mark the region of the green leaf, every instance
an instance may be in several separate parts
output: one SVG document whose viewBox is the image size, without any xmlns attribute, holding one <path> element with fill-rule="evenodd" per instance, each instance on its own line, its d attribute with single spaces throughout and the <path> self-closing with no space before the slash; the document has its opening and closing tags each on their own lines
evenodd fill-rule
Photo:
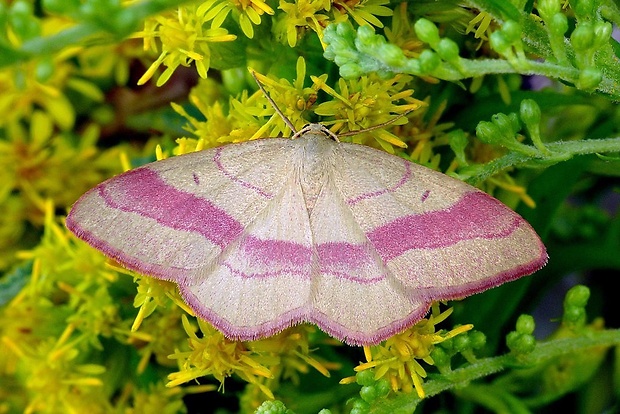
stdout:
<svg viewBox="0 0 620 414">
<path fill-rule="evenodd" d="M 19 266 L 12 272 L 4 276 L 0 281 L 0 307 L 5 305 L 14 298 L 30 279 L 32 268 L 32 261 L 28 261 Z"/>
<path fill-rule="evenodd" d="M 500 0 L 471 0 L 467 3 L 480 10 L 483 10 L 497 18 L 504 20 L 508 20 L 521 21 L 521 13 L 510 1 Z"/>
</svg>

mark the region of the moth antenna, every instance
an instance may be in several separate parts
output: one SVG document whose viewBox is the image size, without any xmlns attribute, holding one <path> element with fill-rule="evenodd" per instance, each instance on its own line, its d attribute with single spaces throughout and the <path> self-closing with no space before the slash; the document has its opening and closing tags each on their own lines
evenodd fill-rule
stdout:
<svg viewBox="0 0 620 414">
<path fill-rule="evenodd" d="M 393 123 L 399 119 L 406 116 L 416 109 L 410 109 L 405 112 L 389 120 L 379 124 L 366 128 L 359 130 L 354 131 L 350 131 L 343 133 L 338 134 L 339 137 L 344 137 L 356 135 L 362 133 L 371 131 L 382 128 L 389 125 Z"/>
<path fill-rule="evenodd" d="M 291 122 L 283 113 L 279 108 L 275 102 L 266 91 L 256 75 L 256 72 L 252 69 L 250 69 L 251 74 L 255 80 L 259 88 L 265 96 L 271 105 L 278 114 L 293 133 L 295 136 L 297 133 L 297 131 Z"/>
</svg>

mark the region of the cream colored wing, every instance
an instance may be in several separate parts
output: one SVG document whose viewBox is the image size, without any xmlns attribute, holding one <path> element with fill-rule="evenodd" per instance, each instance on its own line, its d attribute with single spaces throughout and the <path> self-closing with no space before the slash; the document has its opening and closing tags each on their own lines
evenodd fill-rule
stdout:
<svg viewBox="0 0 620 414">
<path fill-rule="evenodd" d="M 265 139 L 192 153 L 149 164 L 109 179 L 86 193 L 73 206 L 65 223 L 76 235 L 129 268 L 156 277 L 181 282 L 194 271 L 209 265 L 221 254 L 228 245 L 240 237 L 245 229 L 273 200 L 282 189 L 292 169 L 291 154 L 297 146 L 295 142 L 285 139 Z"/>
<path fill-rule="evenodd" d="M 534 272 L 547 262 L 546 251 L 538 236 L 526 221 L 496 199 L 462 182 L 405 160 L 365 146 L 341 143 L 337 147 L 332 175 L 333 183 L 321 196 L 313 213 L 311 224 L 321 267 L 321 275 L 314 287 L 313 320 L 333 335 L 348 342 L 358 344 L 376 343 L 413 324 L 424 316 L 432 301 L 460 298 Z"/>
</svg>

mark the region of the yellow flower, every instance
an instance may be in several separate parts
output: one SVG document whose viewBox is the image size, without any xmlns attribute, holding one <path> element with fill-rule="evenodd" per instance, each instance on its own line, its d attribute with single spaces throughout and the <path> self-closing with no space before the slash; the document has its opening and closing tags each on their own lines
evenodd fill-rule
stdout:
<svg viewBox="0 0 620 414">
<path fill-rule="evenodd" d="M 200 139 L 206 149 L 223 143 L 247 141 L 251 139 L 292 135 L 290 130 L 268 101 L 263 92 L 258 91 L 249 96 L 245 92 L 237 99 L 231 98 L 228 106 L 230 111 L 225 115 L 222 104 L 216 101 L 211 103 L 212 99 L 207 92 L 213 89 L 208 81 L 198 83 L 190 94 L 190 100 L 203 115 L 206 120 L 199 120 L 189 114 L 179 105 L 173 104 L 173 108 L 190 122 L 185 128 L 189 132 Z M 300 57 L 297 62 L 297 75 L 295 80 L 292 84 L 286 79 L 275 80 L 269 77 L 254 73 L 284 114 L 298 130 L 309 122 L 303 116 L 306 110 L 310 108 L 316 100 L 317 87 L 304 87 L 304 83 L 306 72 L 305 60 Z"/>
<path fill-rule="evenodd" d="M 287 329 L 271 337 L 246 343 L 247 347 L 255 352 L 257 357 L 271 370 L 273 378 L 260 378 L 258 382 L 273 391 L 277 390 L 283 380 L 286 384 L 292 383 L 299 386 L 299 374 L 307 374 L 312 367 L 326 377 L 330 377 L 329 370 L 335 370 L 340 368 L 340 364 L 324 361 L 318 357 L 311 356 L 312 351 L 310 343 L 316 341 L 317 328 L 313 325 L 301 324 Z M 241 398 L 241 412 L 253 412 L 265 399 L 265 395 L 257 384 L 248 384 Z M 327 337 L 321 344 L 334 346 L 341 343 Z"/>
<path fill-rule="evenodd" d="M 503 173 L 493 176 L 486 180 L 485 185 L 488 187 L 497 187 L 503 190 L 510 192 L 526 205 L 530 208 L 536 208 L 536 203 L 527 193 L 527 188 L 523 186 L 516 184 L 514 178 L 504 171 Z M 492 191 L 493 188 L 489 189 L 485 189 L 485 191 Z"/>
<path fill-rule="evenodd" d="M 66 93 L 72 91 L 96 102 L 101 102 L 105 96 L 96 84 L 77 75 L 79 70 L 74 61 L 84 49 L 79 46 L 73 46 L 49 56 L 39 56 L 3 67 L 0 74 L 0 127 L 5 127 L 10 123 L 30 118 L 33 113 L 37 109 L 46 113 L 56 126 L 64 131 L 69 130 L 73 127 L 76 115 L 75 111 Z M 66 28 L 71 23 L 66 19 L 47 16 L 44 20 L 35 19 L 36 24 L 41 24 L 41 36 L 52 35 Z M 22 42 L 15 28 L 8 28 L 5 40 L 17 48 Z M 7 10 L 3 9 L 2 13 L 5 19 L 4 28 L 17 23 L 18 19 L 7 19 Z M 31 7 L 23 1 L 20 7 Z"/>
<path fill-rule="evenodd" d="M 8 123 L 31 117 L 35 107 L 43 108 L 58 127 L 64 130 L 72 129 L 75 119 L 75 111 L 68 99 L 62 92 L 71 69 L 70 65 L 63 62 L 37 61 L 32 60 L 0 71 L 0 114 L 0 126 L 6 127 Z M 38 74 L 44 70 L 50 73 L 44 77 Z"/>
<path fill-rule="evenodd" d="M 285 39 L 290 47 L 294 47 L 297 43 L 304 35 L 308 28 L 314 30 L 322 39 L 322 30 L 328 24 L 329 18 L 326 14 L 318 13 L 322 11 L 329 11 L 332 3 L 328 0 L 298 0 L 294 3 L 289 3 L 283 0 L 280 0 L 279 9 L 283 10 L 284 14 L 279 17 L 274 27 L 274 31 L 279 38 L 283 40 Z"/>
<path fill-rule="evenodd" d="M 493 17 L 488 13 L 481 10 L 474 18 L 470 20 L 465 29 L 465 34 L 473 32 L 476 39 L 481 39 L 477 47 L 479 49 L 484 43 L 489 41 L 489 37 L 493 30 L 492 25 L 493 21 Z"/>
<path fill-rule="evenodd" d="M 188 309 L 180 298 L 178 292 L 174 283 L 140 275 L 122 268 L 116 268 L 117 272 L 129 274 L 134 277 L 134 281 L 137 285 L 137 292 L 133 303 L 134 307 L 139 308 L 139 312 L 135 319 L 131 329 L 133 331 L 137 331 L 144 320 L 153 313 L 158 306 L 162 306 L 166 307 L 172 301 L 177 304 L 183 304 L 183 309 Z"/>
<path fill-rule="evenodd" d="M 504 190 L 512 193 L 513 198 L 515 197 L 530 208 L 536 208 L 536 203 L 527 193 L 527 187 L 517 184 L 514 178 L 510 174 L 511 171 L 503 171 L 485 180 L 480 186 L 482 190 L 492 195 L 495 195 L 497 189 Z M 469 151 L 470 157 L 473 162 L 479 164 L 484 164 L 493 161 L 504 154 L 505 150 L 489 144 L 483 143 L 479 140 L 472 140 Z M 504 197 L 502 197 L 502 201 L 514 209 L 518 203 L 517 201 L 512 202 Z"/>
<path fill-rule="evenodd" d="M 418 108 L 425 103 L 411 97 L 414 91 L 410 89 L 403 90 L 410 77 L 398 75 L 391 79 L 383 80 L 373 75 L 353 80 L 339 79 L 337 91 L 326 84 L 325 79 L 311 77 L 317 87 L 335 98 L 331 101 L 320 104 L 315 110 L 316 114 L 332 118 L 322 123 L 331 125 L 330 130 L 336 134 L 347 133 L 377 126 L 393 120 L 394 114 L 401 114 Z M 353 139 L 354 142 L 367 144 L 368 138 L 374 139 L 386 152 L 394 153 L 394 146 L 402 148 L 408 146 L 402 139 L 382 128 L 355 135 Z M 394 120 L 393 125 L 401 125 L 407 122 L 406 118 Z M 405 100 L 406 104 L 396 104 L 400 99 Z"/>
<path fill-rule="evenodd" d="M 157 86 L 161 86 L 167 81 L 178 66 L 188 66 L 194 61 L 198 73 L 202 78 L 206 78 L 210 63 L 209 42 L 226 42 L 235 40 L 236 36 L 229 34 L 227 30 L 213 24 L 209 28 L 205 27 L 206 23 L 212 20 L 219 24 L 223 22 L 217 19 L 218 13 L 211 13 L 214 2 L 210 1 L 197 6 L 193 5 L 183 6 L 174 11 L 158 15 L 147 19 L 143 31 L 135 33 L 133 37 L 144 38 L 144 49 L 157 52 L 161 49 L 159 56 L 151 65 L 137 83 L 144 84 L 150 79 L 162 63 L 166 68 L 157 81 Z M 159 47 L 156 41 L 157 38 L 160 43 Z"/>
<path fill-rule="evenodd" d="M 280 0 L 279 9 L 283 10 L 284 14 L 279 16 L 274 29 L 276 36 L 282 41 L 286 40 L 290 47 L 294 47 L 309 29 L 317 33 L 321 40 L 323 29 L 330 23 L 339 23 L 347 20 L 349 15 L 359 25 L 369 24 L 379 27 L 383 27 L 382 22 L 374 16 L 392 16 L 392 10 L 384 5 L 389 4 L 389 0 L 338 0 L 334 1 L 324 0 L 297 0 L 292 3 Z"/>
<path fill-rule="evenodd" d="M 334 9 L 351 16 L 355 21 L 359 25 L 371 24 L 377 27 L 383 27 L 383 25 L 379 19 L 374 16 L 391 16 L 393 13 L 392 9 L 385 7 L 391 2 L 388 0 L 334 0 L 333 5 Z"/>
<path fill-rule="evenodd" d="M 330 377 L 329 369 L 339 369 L 339 364 L 335 364 L 322 361 L 310 356 L 311 352 L 309 341 L 309 336 L 313 334 L 317 329 L 313 325 L 301 324 L 289 328 L 273 336 L 259 340 L 246 343 L 248 349 L 256 353 L 263 360 L 265 365 L 269 367 L 273 375 L 272 382 L 269 383 L 269 388 L 272 389 L 276 388 L 277 384 L 281 379 L 290 380 L 297 385 L 299 379 L 299 373 L 306 374 L 311 366 L 326 377 Z"/>
<path fill-rule="evenodd" d="M 26 201 L 17 194 L 10 194 L 0 201 L 0 269 L 7 269 L 13 264 L 16 252 L 21 248 L 20 243 L 27 228 L 26 222 L 27 218 L 25 212 Z"/>
<path fill-rule="evenodd" d="M 488 40 L 488 35 L 493 18 L 489 13 L 485 12 L 480 12 L 472 19 L 471 19 L 466 29 L 466 33 L 474 32 L 475 38 L 483 40 Z"/>
<path fill-rule="evenodd" d="M 192 380 L 208 375 L 212 376 L 223 385 L 225 378 L 235 374 L 247 382 L 259 386 L 266 395 L 273 398 L 271 390 L 259 382 L 259 377 L 273 378 L 272 372 L 253 357 L 253 352 L 247 349 L 243 343 L 226 339 L 223 334 L 201 319 L 198 319 L 198 327 L 202 336 L 197 335 L 196 327 L 190 323 L 187 317 L 183 314 L 182 319 L 183 326 L 188 336 L 189 351 L 177 351 L 169 357 L 177 360 L 179 365 L 179 371 L 169 375 L 167 387 L 173 387 Z"/>
<path fill-rule="evenodd" d="M 128 334 L 128 343 L 136 347 L 141 357 L 136 370 L 139 375 L 143 373 L 154 358 L 159 365 L 175 368 L 176 363 L 168 357 L 174 353 L 176 349 L 183 345 L 187 338 L 186 334 L 182 327 L 181 318 L 185 313 L 184 308 L 177 306 L 169 306 L 167 307 L 157 308 L 153 316 L 142 321 L 139 332 L 132 326 L 132 332 Z"/>
<path fill-rule="evenodd" d="M 255 72 L 254 73 L 258 80 L 268 92 L 271 99 L 275 102 L 282 113 L 291 123 L 298 130 L 309 122 L 303 116 L 306 110 L 310 108 L 316 100 L 318 89 L 316 85 L 309 87 L 304 87 L 304 83 L 306 74 L 306 62 L 301 56 L 297 61 L 296 68 L 296 77 L 292 84 L 288 80 L 284 79 L 275 80 Z M 277 136 L 288 136 L 292 134 L 289 127 L 285 124 L 281 117 L 272 106 L 262 92 L 258 91 L 258 96 L 265 109 L 262 113 L 262 115 L 270 114 L 270 118 L 252 137 L 252 139 L 268 136 L 272 137 Z M 322 80 L 326 79 L 326 75 L 319 78 Z"/>
<path fill-rule="evenodd" d="M 211 11 L 212 14 L 217 14 L 216 20 L 213 21 L 212 26 L 219 27 L 231 11 L 235 16 L 244 34 L 249 38 L 253 38 L 254 34 L 254 30 L 253 25 L 260 25 L 262 20 L 261 16 L 264 14 L 274 15 L 274 10 L 262 0 L 226 0 L 222 1 L 214 0 L 210 0 L 202 4 L 214 3 L 215 4 Z"/>
<path fill-rule="evenodd" d="M 200 120 L 189 114 L 185 110 L 182 106 L 175 103 L 171 104 L 173 109 L 182 116 L 187 119 L 188 123 L 184 128 L 189 133 L 200 140 L 204 148 L 211 148 L 227 142 L 238 142 L 230 135 L 235 129 L 235 120 L 231 114 L 225 114 L 223 106 L 219 101 L 215 101 L 208 95 L 213 89 L 215 83 L 208 79 L 204 80 L 200 79 L 198 83 L 191 91 L 189 97 L 190 101 L 201 113 L 206 120 Z M 187 149 L 187 145 L 194 146 L 198 146 L 198 140 L 189 138 L 181 138 L 186 141 L 176 140 L 180 147 L 175 151 L 175 155 Z M 238 100 L 231 98 L 231 109 L 238 106 L 242 108 L 246 107 L 247 93 L 243 93 Z M 256 124 L 249 135 L 245 135 L 248 137 L 258 129 L 260 125 Z M 185 147 L 181 149 L 181 143 Z"/>
<path fill-rule="evenodd" d="M 43 213 L 43 200 L 50 198 L 60 209 L 69 206 L 85 191 L 108 176 L 114 165 L 115 149 L 98 155 L 95 144 L 100 132 L 97 126 L 91 125 L 85 129 L 77 145 L 72 141 L 75 137 L 55 131 L 52 118 L 47 112 L 35 111 L 30 116 L 30 127 L 28 131 L 20 122 L 14 121 L 7 125 L 4 137 L 0 138 L 0 163 L 3 167 L 0 171 L 0 205 L 9 202 L 10 194 L 17 194 L 21 197 L 23 205 L 22 217 L 38 225 L 42 223 Z M 14 220 L 20 219 L 18 215 Z"/>
<path fill-rule="evenodd" d="M 74 327 L 69 324 L 57 339 L 51 337 L 42 341 L 35 346 L 30 346 L 22 342 L 16 342 L 8 336 L 2 336 L 2 344 L 4 351 L 9 353 L 18 361 L 19 369 L 25 377 L 25 385 L 31 396 L 24 413 L 88 412 L 94 414 L 110 412 L 111 408 L 107 395 L 101 391 L 103 383 L 98 377 L 105 372 L 105 366 L 94 364 L 81 364 L 79 346 L 85 335 L 73 335 Z"/>
<path fill-rule="evenodd" d="M 196 385 L 185 387 L 166 388 L 162 382 L 158 382 L 144 387 L 132 387 L 132 394 L 133 400 L 131 406 L 125 408 L 124 414 L 150 414 L 154 413 L 173 414 L 186 412 L 186 406 L 183 400 L 184 395 L 208 392 L 217 388 L 211 385 Z"/>
<path fill-rule="evenodd" d="M 76 58 L 79 63 L 78 68 L 80 76 L 87 79 L 105 80 L 112 79 L 117 85 L 122 86 L 126 85 L 130 76 L 130 68 L 131 62 L 140 59 L 145 59 L 147 54 L 138 40 L 134 39 L 129 40 L 116 44 L 95 45 L 85 48 L 78 53 Z"/>
<path fill-rule="evenodd" d="M 436 325 L 446 319 L 452 312 L 452 308 L 440 313 L 438 306 L 434 305 L 430 318 L 422 320 L 409 329 L 388 339 L 379 345 L 363 348 L 367 361 L 354 368 L 357 372 L 374 369 L 375 379 L 387 378 L 393 391 L 401 390 L 410 393 L 414 388 L 421 399 L 425 396 L 422 383 L 426 375 L 426 371 L 417 360 L 421 360 L 430 365 L 435 364 L 430 355 L 435 345 L 471 329 L 474 325 L 464 325 L 447 332 L 443 331 L 436 331 Z M 350 383 L 355 381 L 355 377 L 342 379 L 341 383 Z"/>
</svg>

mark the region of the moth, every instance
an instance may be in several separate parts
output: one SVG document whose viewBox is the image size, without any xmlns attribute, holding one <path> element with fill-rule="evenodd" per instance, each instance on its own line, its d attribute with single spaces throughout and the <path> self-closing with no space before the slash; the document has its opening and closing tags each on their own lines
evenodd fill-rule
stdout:
<svg viewBox="0 0 620 414">
<path fill-rule="evenodd" d="M 233 339 L 252 340 L 269 336 L 300 322 L 312 323 L 339 340 L 355 345 L 376 344 L 423 319 L 433 301 L 458 299 L 527 275 L 546 265 L 547 251 L 537 234 L 523 218 L 491 196 L 463 182 L 401 158 L 370 147 L 342 142 L 321 124 L 310 124 L 290 138 L 261 139 L 195 152 L 151 163 L 111 178 L 85 193 L 72 207 L 65 224 L 78 237 L 130 269 L 160 279 L 175 282 L 191 310 Z"/>
</svg>

